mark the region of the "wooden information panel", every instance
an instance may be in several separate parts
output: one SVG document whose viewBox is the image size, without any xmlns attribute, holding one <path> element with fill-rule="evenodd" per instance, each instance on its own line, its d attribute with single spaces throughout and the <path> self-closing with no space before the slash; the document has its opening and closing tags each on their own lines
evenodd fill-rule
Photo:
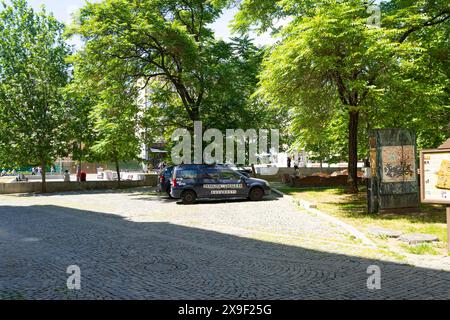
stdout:
<svg viewBox="0 0 450 320">
<path fill-rule="evenodd" d="M 421 202 L 425 203 L 446 204 L 450 205 L 450 149 L 436 149 L 432 150 L 422 150 L 421 155 Z"/>
</svg>

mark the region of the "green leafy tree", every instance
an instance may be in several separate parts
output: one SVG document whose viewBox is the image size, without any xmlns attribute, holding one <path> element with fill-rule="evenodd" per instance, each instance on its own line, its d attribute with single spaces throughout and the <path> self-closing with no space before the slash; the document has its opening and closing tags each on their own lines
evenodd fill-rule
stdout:
<svg viewBox="0 0 450 320">
<path fill-rule="evenodd" d="M 46 167 L 67 150 L 66 139 L 66 125 L 70 119 L 70 115 L 64 106 L 61 91 L 66 84 L 68 78 L 65 58 L 69 53 L 69 49 L 62 37 L 64 26 L 44 10 L 36 12 L 28 6 L 25 0 L 12 0 L 9 5 L 3 1 L 0 13 L 0 129 L 1 138 L 0 149 L 1 162 L 10 165 L 18 166 L 33 165 L 42 167 L 42 191 L 46 192 Z"/>
<path fill-rule="evenodd" d="M 430 102 L 440 115 L 446 112 L 442 103 L 448 96 L 448 82 L 442 74 L 434 70 L 433 76 L 417 76 L 417 70 L 423 71 L 425 57 L 433 57 L 424 54 L 431 35 L 426 35 L 425 42 L 422 34 L 433 31 L 449 18 L 448 6 L 439 1 L 430 6 L 427 2 L 397 1 L 382 15 L 387 24 L 380 28 L 368 26 L 367 8 L 359 1 L 327 1 L 317 2 L 287 0 L 262 2 L 254 0 L 244 0 L 240 6 L 241 10 L 235 20 L 234 25 L 237 30 L 248 31 L 252 24 L 263 31 L 273 28 L 277 19 L 291 17 L 290 22 L 278 33 L 280 40 L 266 57 L 260 83 L 260 92 L 271 104 L 291 106 L 299 115 L 316 114 L 315 121 L 330 121 L 322 115 L 341 115 L 343 110 L 347 115 L 347 134 L 350 192 L 357 192 L 357 171 L 359 135 L 366 136 L 367 130 L 381 124 L 392 123 L 403 113 L 401 125 L 412 126 L 421 114 L 413 110 L 413 104 L 402 100 L 407 96 L 416 98 L 427 92 L 434 92 L 423 96 L 429 99 L 420 99 L 427 107 Z M 302 132 L 312 141 L 316 140 L 312 135 L 318 134 L 314 120 L 309 123 L 296 121 L 306 128 Z M 439 73 L 439 82 L 430 78 Z M 361 120 L 366 121 L 366 125 L 360 127 Z M 425 126 L 430 126 L 430 122 L 421 122 Z M 429 78 L 425 83 L 418 79 Z M 390 109 L 396 109 L 390 116 Z"/>
<path fill-rule="evenodd" d="M 137 159 L 139 150 L 139 139 L 137 130 L 138 126 L 138 106 L 133 98 L 133 94 L 129 92 L 127 87 L 121 82 L 116 79 L 108 79 L 106 83 L 106 88 L 99 93 L 96 103 L 90 114 L 91 119 L 94 124 L 94 133 L 95 137 L 91 147 L 91 156 L 95 159 L 101 161 L 112 161 L 115 163 L 119 187 L 121 182 L 120 171 L 120 162 Z"/>
<path fill-rule="evenodd" d="M 229 42 L 215 41 L 209 44 L 209 57 L 207 61 L 208 68 L 204 68 L 204 76 L 206 80 L 205 95 L 201 107 L 201 119 L 205 128 L 216 128 L 222 130 L 230 128 L 259 128 L 264 125 L 267 117 L 268 109 L 264 106 L 251 98 L 258 81 L 257 77 L 260 69 L 263 51 L 253 45 L 247 37 L 242 39 L 233 39 Z M 182 127 L 192 128 L 192 121 L 185 112 L 180 112 L 182 103 L 178 94 L 174 91 L 172 86 L 168 86 L 165 82 L 156 79 L 148 84 L 147 103 L 149 107 L 145 111 L 145 127 L 156 129 L 152 136 L 170 136 L 174 128 Z"/>
<path fill-rule="evenodd" d="M 144 87 L 153 79 L 157 79 L 172 88 L 178 95 L 185 112 L 192 121 L 200 120 L 201 108 L 205 94 L 206 82 L 204 70 L 208 65 L 205 61 L 208 57 L 209 41 L 213 40 L 213 32 L 206 26 L 219 16 L 224 5 L 221 1 L 210 1 L 189 0 L 185 1 L 169 0 L 164 1 L 154 0 L 110 0 L 99 3 L 87 4 L 80 12 L 76 23 L 72 26 L 70 34 L 79 34 L 86 42 L 85 52 L 82 57 L 86 60 L 91 60 L 97 68 L 96 72 L 100 78 L 106 73 L 115 73 L 117 68 L 121 69 L 129 79 L 128 83 L 130 87 L 139 80 L 144 79 Z"/>
<path fill-rule="evenodd" d="M 64 97 L 64 102 L 67 109 L 70 110 L 70 115 L 71 119 L 68 125 L 68 130 L 67 134 L 69 143 L 68 144 L 68 151 L 72 159 L 78 161 L 78 166 L 81 170 L 83 161 L 88 161 L 93 160 L 93 156 L 91 148 L 96 138 L 94 127 L 94 119 L 91 115 L 96 104 L 96 94 L 77 81 L 79 79 L 75 77 L 63 91 Z"/>
<path fill-rule="evenodd" d="M 139 125 L 145 132 L 143 139 L 149 146 L 163 136 L 167 142 L 174 129 L 184 127 L 193 130 L 193 121 L 203 120 L 204 128 L 259 128 L 262 124 L 262 120 L 267 118 L 265 106 L 253 102 L 250 98 L 255 89 L 263 55 L 263 50 L 254 46 L 249 38 L 233 39 L 229 42 L 216 40 L 208 25 L 218 18 L 227 1 L 170 0 L 164 1 L 151 0 L 139 1 L 112 0 L 88 5 L 82 8 L 68 35 L 80 34 L 86 43 L 86 47 L 74 57 L 76 74 L 82 82 L 96 88 L 97 93 L 105 90 L 105 78 L 120 76 L 120 81 L 135 98 L 147 107 L 139 117 Z M 136 94 L 143 90 L 147 92 L 145 99 Z"/>
</svg>

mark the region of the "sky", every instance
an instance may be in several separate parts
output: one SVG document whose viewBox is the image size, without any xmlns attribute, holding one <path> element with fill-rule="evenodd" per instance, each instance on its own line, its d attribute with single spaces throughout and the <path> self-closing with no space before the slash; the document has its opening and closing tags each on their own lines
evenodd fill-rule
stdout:
<svg viewBox="0 0 450 320">
<path fill-rule="evenodd" d="M 70 23 L 72 13 L 83 6 L 86 0 L 28 0 L 28 3 L 37 9 L 44 4 L 47 10 L 52 12 L 58 20 L 66 23 Z M 228 26 L 230 21 L 232 20 L 238 9 L 231 9 L 229 10 L 225 10 L 223 14 L 216 22 L 211 25 L 211 27 L 215 32 L 216 38 L 225 40 L 229 39 L 232 35 Z M 268 34 L 258 36 L 254 34 L 251 34 L 251 38 L 253 38 L 255 43 L 260 45 L 273 44 L 275 40 Z M 79 39 L 75 39 L 70 42 L 76 46 L 80 45 Z M 88 2 L 99 2 L 102 0 L 91 0 Z"/>
</svg>

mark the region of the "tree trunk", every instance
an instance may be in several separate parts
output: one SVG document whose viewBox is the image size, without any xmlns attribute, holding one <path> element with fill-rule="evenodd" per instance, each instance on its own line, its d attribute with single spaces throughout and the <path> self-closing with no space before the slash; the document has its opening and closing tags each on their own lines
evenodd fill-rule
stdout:
<svg viewBox="0 0 450 320">
<path fill-rule="evenodd" d="M 41 162 L 41 176 L 42 180 L 41 187 L 41 191 L 42 193 L 46 193 L 47 192 L 46 179 L 46 163 L 45 159 L 42 159 Z"/>
<path fill-rule="evenodd" d="M 116 166 L 117 178 L 118 178 L 117 182 L 118 180 L 118 187 L 120 188 L 121 183 L 120 170 L 119 162 L 116 158 L 115 162 Z"/>
<path fill-rule="evenodd" d="M 358 162 L 357 147 L 358 122 L 359 118 L 359 111 L 349 111 L 350 118 L 349 125 L 349 140 L 348 138 L 349 152 L 348 170 L 348 174 L 349 192 L 352 193 L 358 193 L 358 187 L 357 166 Z"/>
<path fill-rule="evenodd" d="M 77 178 L 78 176 L 80 177 L 80 181 L 81 181 L 81 177 L 82 165 L 82 142 L 80 142 L 79 145 L 80 151 L 79 162 L 78 166 L 79 168 L 79 172 L 77 172 Z"/>
</svg>

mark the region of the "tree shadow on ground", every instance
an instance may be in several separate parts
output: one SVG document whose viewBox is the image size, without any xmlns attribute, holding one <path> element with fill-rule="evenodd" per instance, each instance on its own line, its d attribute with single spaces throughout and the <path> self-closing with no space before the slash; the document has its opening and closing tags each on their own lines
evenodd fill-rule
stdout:
<svg viewBox="0 0 450 320">
<path fill-rule="evenodd" d="M 420 268 L 389 262 L 308 249 L 302 247 L 285 245 L 201 229 L 167 223 L 135 222 L 116 215 L 56 206 L 33 206 L 25 207 L 0 205 L 0 214 L 0 298 L 9 299 L 20 296 L 26 299 L 270 299 L 448 299 L 450 295 L 450 272 Z M 66 289 L 67 267 L 73 265 L 79 266 L 81 271 L 81 290 L 73 291 Z M 377 265 L 381 271 L 381 290 L 371 290 L 367 289 L 368 266 Z"/>
</svg>

